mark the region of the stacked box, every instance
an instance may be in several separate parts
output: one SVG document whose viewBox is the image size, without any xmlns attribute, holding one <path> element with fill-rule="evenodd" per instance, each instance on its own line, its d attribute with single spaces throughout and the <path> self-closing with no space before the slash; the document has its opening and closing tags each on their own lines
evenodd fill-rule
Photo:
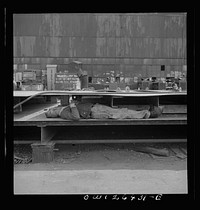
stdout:
<svg viewBox="0 0 200 210">
<path fill-rule="evenodd" d="M 150 84 L 149 81 L 142 81 L 142 90 L 150 89 L 150 86 L 149 88 Z"/>
<path fill-rule="evenodd" d="M 117 85 L 116 81 L 115 83 L 109 83 L 109 90 L 117 90 L 118 85 Z"/>
<path fill-rule="evenodd" d="M 31 88 L 32 88 L 32 90 L 38 91 L 42 91 L 43 89 L 43 84 L 33 84 Z"/>
<path fill-rule="evenodd" d="M 180 81 L 179 84 L 179 88 L 180 86 L 182 90 L 185 91 L 187 90 L 187 82 L 185 81 Z"/>
<path fill-rule="evenodd" d="M 150 84 L 150 88 L 148 89 L 154 90 L 158 90 L 159 84 L 158 82 L 153 82 Z"/>
<path fill-rule="evenodd" d="M 132 82 L 134 83 L 130 85 L 130 89 L 133 90 L 137 90 L 138 88 L 138 83 L 136 82 Z"/>
<path fill-rule="evenodd" d="M 22 81 L 22 72 L 16 72 L 15 75 L 15 81 L 18 82 Z"/>
<path fill-rule="evenodd" d="M 36 80 L 36 73 L 32 71 L 24 71 L 22 75 L 23 80 Z"/>
<path fill-rule="evenodd" d="M 82 88 L 80 86 L 80 82 L 79 78 L 76 74 L 60 73 L 56 73 L 55 76 L 55 90 L 69 90 L 73 89 L 74 90 Z"/>
<path fill-rule="evenodd" d="M 32 90 L 32 86 L 30 85 L 22 85 L 22 90 L 25 91 L 31 91 Z"/>
<path fill-rule="evenodd" d="M 158 87 L 159 90 L 166 90 L 166 83 L 162 82 L 159 82 Z"/>
<path fill-rule="evenodd" d="M 118 88 L 122 89 L 120 90 L 125 90 L 126 86 L 126 84 L 124 83 L 118 83 Z"/>
<path fill-rule="evenodd" d="M 23 84 L 22 86 L 22 90 L 25 91 L 43 91 L 43 84 Z"/>
</svg>

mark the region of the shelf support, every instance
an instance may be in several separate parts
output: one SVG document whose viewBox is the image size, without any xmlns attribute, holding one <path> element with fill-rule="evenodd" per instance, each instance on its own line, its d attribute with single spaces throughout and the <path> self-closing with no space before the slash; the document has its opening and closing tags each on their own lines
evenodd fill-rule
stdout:
<svg viewBox="0 0 200 210">
<path fill-rule="evenodd" d="M 53 127 L 51 127 L 41 126 L 41 143 L 48 143 L 55 135 L 58 129 L 59 128 Z"/>
</svg>

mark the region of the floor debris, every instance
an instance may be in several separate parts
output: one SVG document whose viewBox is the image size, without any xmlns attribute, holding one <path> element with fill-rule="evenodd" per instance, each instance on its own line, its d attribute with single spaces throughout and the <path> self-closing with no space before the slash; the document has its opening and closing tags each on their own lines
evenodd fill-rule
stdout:
<svg viewBox="0 0 200 210">
<path fill-rule="evenodd" d="M 185 149 L 185 148 L 180 146 L 179 148 L 183 153 L 183 154 L 187 156 L 187 149 Z"/>
<path fill-rule="evenodd" d="M 21 164 L 19 163 L 24 164 L 32 162 L 32 158 L 22 158 L 15 155 L 14 156 L 14 164 Z"/>
<path fill-rule="evenodd" d="M 175 156 L 181 159 L 183 159 L 187 158 L 187 154 L 186 156 L 179 148 L 174 147 L 170 147 L 170 149 L 174 152 Z"/>
<path fill-rule="evenodd" d="M 134 147 L 134 150 L 138 152 L 142 152 L 155 155 L 160 156 L 164 156 L 168 157 L 170 154 L 169 150 L 164 148 L 158 148 L 143 146 L 136 146 L 138 147 Z"/>
</svg>

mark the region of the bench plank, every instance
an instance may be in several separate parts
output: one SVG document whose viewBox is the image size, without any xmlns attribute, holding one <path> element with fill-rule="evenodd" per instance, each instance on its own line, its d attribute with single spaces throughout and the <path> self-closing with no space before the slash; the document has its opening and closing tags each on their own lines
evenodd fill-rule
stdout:
<svg viewBox="0 0 200 210">
<path fill-rule="evenodd" d="M 90 140 L 53 140 L 49 141 L 58 144 L 83 144 L 106 143 L 141 143 L 158 143 L 173 142 L 171 143 L 180 142 L 187 142 L 187 139 L 182 138 L 180 139 L 102 139 L 94 140 L 96 139 Z M 23 140 L 14 140 L 14 144 L 25 144 L 40 143 L 41 141 Z"/>
<path fill-rule="evenodd" d="M 125 119 L 121 120 L 105 119 L 82 119 L 78 121 L 74 121 L 66 120 L 58 118 L 46 118 L 43 113 L 41 115 L 31 119 L 27 121 L 22 121 L 18 120 L 14 121 L 14 126 L 65 126 L 81 126 L 110 125 L 186 125 L 187 123 L 187 116 L 177 116 L 175 117 L 165 116 L 157 118 L 145 119 Z"/>
<path fill-rule="evenodd" d="M 185 113 L 186 115 L 187 111 L 187 105 L 164 105 L 163 113 L 165 114 L 166 113 Z"/>
</svg>

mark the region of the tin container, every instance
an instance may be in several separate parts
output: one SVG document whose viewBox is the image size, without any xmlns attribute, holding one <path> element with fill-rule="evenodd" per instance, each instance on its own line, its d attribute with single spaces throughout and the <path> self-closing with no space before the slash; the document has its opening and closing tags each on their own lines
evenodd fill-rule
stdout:
<svg viewBox="0 0 200 210">
<path fill-rule="evenodd" d="M 49 143 L 44 143 L 46 144 L 38 143 L 31 144 L 32 150 L 32 162 L 35 163 L 48 163 L 53 161 L 54 159 L 54 147 L 55 143 L 51 142 Z"/>
<path fill-rule="evenodd" d="M 161 90 L 166 90 L 166 83 L 162 82 L 159 82 L 158 85 L 158 89 Z"/>
</svg>

